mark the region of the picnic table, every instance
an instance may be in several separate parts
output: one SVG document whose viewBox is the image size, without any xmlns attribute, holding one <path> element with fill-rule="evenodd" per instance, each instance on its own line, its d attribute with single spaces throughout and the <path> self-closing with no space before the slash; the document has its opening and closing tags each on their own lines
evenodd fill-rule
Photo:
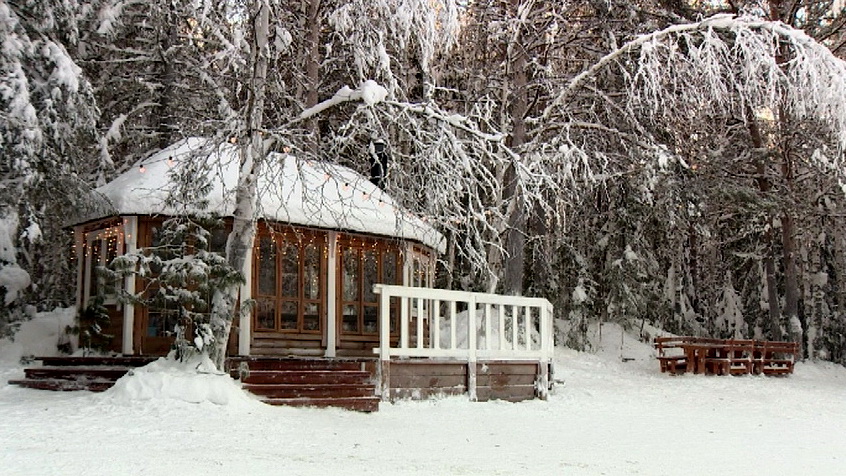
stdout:
<svg viewBox="0 0 846 476">
<path fill-rule="evenodd" d="M 793 372 L 795 359 L 798 354 L 798 344 L 794 342 L 753 340 L 749 339 L 720 339 L 685 336 L 673 337 L 656 337 L 654 343 L 657 358 L 662 372 L 677 374 L 688 372 L 696 374 L 729 375 L 755 374 L 774 375 L 785 375 Z"/>
</svg>

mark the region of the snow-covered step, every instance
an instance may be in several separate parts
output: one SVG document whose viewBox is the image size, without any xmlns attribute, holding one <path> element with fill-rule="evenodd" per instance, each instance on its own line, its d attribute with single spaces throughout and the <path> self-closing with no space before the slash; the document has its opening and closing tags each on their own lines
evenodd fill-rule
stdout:
<svg viewBox="0 0 846 476">
<path fill-rule="evenodd" d="M 42 366 L 40 367 L 31 367 L 24 369 L 26 379 L 38 380 L 36 379 L 90 380 L 115 381 L 134 368 L 133 367 L 113 366 Z"/>
<path fill-rule="evenodd" d="M 299 384 L 245 384 L 243 388 L 255 394 L 267 398 L 331 398 L 364 397 L 374 396 L 374 388 L 373 384 L 347 384 L 325 385 Z"/>
<path fill-rule="evenodd" d="M 267 399 L 263 400 L 266 404 L 302 407 L 308 406 L 317 407 L 330 407 L 343 408 L 349 410 L 365 412 L 378 412 L 380 399 L 374 396 L 372 397 L 331 398 L 287 398 Z"/>
<path fill-rule="evenodd" d="M 261 397 L 264 402 L 273 405 L 335 407 L 368 412 L 377 411 L 380 399 L 376 395 L 376 390 L 372 371 L 374 367 L 373 362 L 337 359 L 291 358 L 268 358 L 252 357 L 241 359 L 233 359 L 229 366 L 231 374 L 241 379 L 244 389 Z"/>
<path fill-rule="evenodd" d="M 85 390 L 95 392 L 101 392 L 106 390 L 114 385 L 114 381 L 110 380 L 94 380 L 82 379 L 76 380 L 43 378 L 35 379 L 30 379 L 9 380 L 9 384 L 33 389 L 57 391 L 80 391 Z"/>
<path fill-rule="evenodd" d="M 285 370 L 281 371 L 275 370 L 270 370 L 250 371 L 248 375 L 242 379 L 242 383 L 253 384 L 312 384 L 329 385 L 362 384 L 369 383 L 371 376 L 368 372 L 343 370 L 324 370 Z"/>
</svg>

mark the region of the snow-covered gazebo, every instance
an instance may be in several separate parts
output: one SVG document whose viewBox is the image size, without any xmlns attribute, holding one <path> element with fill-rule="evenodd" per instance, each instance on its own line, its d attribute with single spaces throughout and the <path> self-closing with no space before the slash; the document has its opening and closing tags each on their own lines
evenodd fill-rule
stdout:
<svg viewBox="0 0 846 476">
<path fill-rule="evenodd" d="M 251 318 L 236 323 L 230 345 L 230 354 L 251 355 L 372 356 L 379 339 L 379 299 L 373 291 L 374 283 L 427 287 L 432 285 L 435 255 L 443 246 L 443 237 L 424 222 L 400 209 L 391 198 L 362 175 L 339 165 L 298 160 L 290 155 L 270 153 L 258 182 L 258 228 L 251 259 L 252 267 L 240 298 L 256 300 Z M 84 306 L 97 291 L 98 279 L 95 269 L 123 253 L 156 244 L 164 218 L 180 213 L 164 205 L 172 190 L 171 173 L 188 163 L 200 163 L 211 184 L 206 210 L 224 218 L 225 227 L 212 231 L 211 249 L 223 251 L 234 208 L 234 191 L 238 176 L 238 148 L 230 143 L 210 145 L 208 139 L 192 138 L 179 142 L 150 157 L 97 190 L 107 205 L 74 226 L 78 271 L 77 307 Z M 112 319 L 108 333 L 114 335 L 111 350 L 125 354 L 156 355 L 166 353 L 171 343 L 175 316 L 163 310 L 106 301 Z M 140 283 L 129 277 L 123 285 L 129 293 L 141 290 Z M 392 323 L 393 333 L 399 328 Z"/>
<path fill-rule="evenodd" d="M 252 264 L 240 293 L 241 300 L 254 300 L 249 316 L 233 324 L 226 366 L 243 380 L 244 388 L 262 396 L 267 403 L 295 405 L 331 405 L 368 411 L 378 409 L 378 400 L 466 393 L 473 399 L 520 400 L 547 395 L 553 347 L 552 305 L 545 299 L 437 289 L 432 288 L 436 254 L 444 250 L 443 238 L 435 229 L 405 211 L 365 177 L 343 166 L 298 160 L 287 154 L 271 153 L 258 180 L 257 233 L 248 262 Z M 171 208 L 172 175 L 182 173 L 182 166 L 205 164 L 190 176 L 208 177 L 210 186 L 206 210 L 224 218 L 222 227 L 211 231 L 210 251 L 223 251 L 231 224 L 239 165 L 238 148 L 231 144 L 210 144 L 207 139 L 186 139 L 143 161 L 97 190 L 106 205 L 73 225 L 78 266 L 77 304 L 80 309 L 105 288 L 95 269 L 122 254 L 158 244 L 165 218 L 187 211 Z M 164 355 L 170 348 L 176 315 L 170 310 L 122 304 L 114 296 L 105 303 L 111 318 L 105 333 L 113 336 L 110 350 L 124 355 L 107 361 L 125 366 L 146 356 Z M 72 385 L 87 389 L 92 360 L 84 358 L 80 370 L 56 369 L 62 375 L 82 375 Z M 121 283 L 129 293 L 153 292 L 143 278 L 130 276 Z M 21 385 L 48 388 L 36 375 L 46 375 L 54 370 L 33 369 Z M 66 383 L 49 388 L 69 388 Z"/>
</svg>

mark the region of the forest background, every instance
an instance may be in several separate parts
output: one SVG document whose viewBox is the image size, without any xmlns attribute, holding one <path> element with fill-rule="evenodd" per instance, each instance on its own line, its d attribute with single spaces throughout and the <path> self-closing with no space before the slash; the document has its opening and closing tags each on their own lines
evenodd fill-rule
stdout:
<svg viewBox="0 0 846 476">
<path fill-rule="evenodd" d="M 16 324 L 40 310 L 73 305 L 75 272 L 69 221 L 96 204 L 90 191 L 181 138 L 199 136 L 241 144 L 257 168 L 269 149 L 342 164 L 369 175 L 374 164 L 386 167 L 380 184 L 404 206 L 441 230 L 449 246 L 439 262 L 439 287 L 546 296 L 555 306 L 561 344 L 583 349 L 590 322 L 616 322 L 630 328 L 649 323 L 674 333 L 798 340 L 806 356 L 846 364 L 846 209 L 843 177 L 846 136 L 846 65 L 846 10 L 842 1 L 758 0 L 743 1 L 323 0 L 171 0 L 160 2 L 121 0 L 0 0 L 0 295 L 0 334 L 13 334 Z M 337 93 L 369 81 L 376 81 L 387 92 L 384 100 L 347 101 Z M 332 108 L 314 107 L 333 97 Z M 242 218 L 254 224 L 255 209 Z"/>
</svg>

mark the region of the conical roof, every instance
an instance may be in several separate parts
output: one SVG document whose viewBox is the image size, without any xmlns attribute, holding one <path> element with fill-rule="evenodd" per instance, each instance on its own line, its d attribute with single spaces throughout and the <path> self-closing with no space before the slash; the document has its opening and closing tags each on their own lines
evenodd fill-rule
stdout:
<svg viewBox="0 0 846 476">
<path fill-rule="evenodd" d="M 257 182 L 258 197 L 257 212 L 260 217 L 268 220 L 318 228 L 358 232 L 417 241 L 443 252 L 443 236 L 430 226 L 401 208 L 384 192 L 358 173 L 346 167 L 322 162 L 304 161 L 287 154 L 270 153 Z M 235 189 L 238 177 L 239 163 L 238 147 L 228 143 L 210 146 L 208 139 L 190 138 L 178 142 L 150 157 L 96 190 L 108 202 L 108 206 L 94 216 L 88 216 L 86 221 L 114 215 L 173 215 L 181 212 L 165 206 L 165 201 L 175 188 L 173 176 L 191 164 L 201 164 L 198 181 L 206 177 L 211 185 L 206 211 L 222 216 L 232 216 L 235 208 Z"/>
</svg>

